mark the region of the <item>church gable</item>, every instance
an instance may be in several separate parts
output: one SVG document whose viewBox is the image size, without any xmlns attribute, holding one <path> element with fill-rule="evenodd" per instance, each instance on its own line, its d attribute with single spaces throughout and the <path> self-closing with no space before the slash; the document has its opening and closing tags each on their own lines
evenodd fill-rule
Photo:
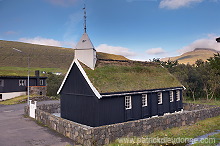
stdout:
<svg viewBox="0 0 220 146">
<path fill-rule="evenodd" d="M 98 97 L 99 98 L 101 98 L 101 96 L 99 93 L 92 84 L 91 82 L 87 76 L 85 72 L 81 66 L 77 59 L 73 61 L 62 83 L 59 90 L 58 90 L 57 94 L 73 94 L 88 95 L 92 95 L 92 94 Z"/>
</svg>

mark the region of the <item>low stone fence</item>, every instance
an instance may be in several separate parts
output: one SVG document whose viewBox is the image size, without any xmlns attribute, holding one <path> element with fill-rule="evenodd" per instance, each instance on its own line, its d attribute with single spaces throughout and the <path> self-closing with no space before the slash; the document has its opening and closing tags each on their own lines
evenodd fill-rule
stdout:
<svg viewBox="0 0 220 146">
<path fill-rule="evenodd" d="M 53 104 L 45 104 L 37 106 L 37 109 L 41 110 L 45 112 L 52 113 L 60 113 L 60 103 L 55 103 Z"/>
<path fill-rule="evenodd" d="M 37 107 L 36 114 L 36 120 L 41 122 L 46 125 L 50 128 L 58 132 L 71 139 L 75 142 L 84 145 L 88 146 L 93 145 L 101 145 L 108 144 L 118 138 L 124 137 L 139 136 L 146 135 L 158 130 L 164 130 L 168 128 L 184 126 L 185 125 L 194 124 L 195 122 L 220 115 L 220 107 L 204 105 L 190 104 L 184 104 L 184 109 L 188 110 L 180 113 L 175 113 L 163 116 L 156 117 L 121 123 L 104 126 L 96 127 L 91 127 L 83 125 L 52 115 L 51 113 L 58 113 L 60 106 L 59 104 L 51 104 L 49 105 L 41 105 Z M 25 110 L 25 114 L 28 114 L 28 109 L 26 106 Z"/>
<path fill-rule="evenodd" d="M 37 95 L 33 97 L 29 97 L 31 98 L 28 100 L 37 101 L 39 102 L 40 101 L 55 100 L 54 97 L 45 96 L 41 96 Z M 19 103 L 17 104 L 22 103 L 26 103 L 27 101 L 27 99 L 24 99 L 17 102 Z"/>
<path fill-rule="evenodd" d="M 217 107 L 215 105 L 211 105 L 201 104 L 185 103 L 183 103 L 184 110 L 187 111 L 197 110 L 206 109 L 214 107 Z"/>
</svg>

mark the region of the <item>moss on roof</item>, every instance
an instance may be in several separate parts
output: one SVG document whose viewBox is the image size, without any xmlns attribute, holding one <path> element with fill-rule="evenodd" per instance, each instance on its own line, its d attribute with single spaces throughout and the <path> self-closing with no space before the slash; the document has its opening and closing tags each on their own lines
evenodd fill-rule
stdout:
<svg viewBox="0 0 220 146">
<path fill-rule="evenodd" d="M 84 65 L 82 65 L 86 73 L 90 80 L 97 90 L 101 93 L 122 92 L 131 91 L 135 91 L 152 89 L 167 88 L 174 87 L 178 87 L 182 86 L 180 82 L 173 76 L 168 72 L 168 70 L 160 66 L 160 64 L 154 63 L 145 62 L 131 61 L 126 61 L 104 60 L 98 60 L 96 66 L 97 67 L 93 70 L 90 69 Z"/>
</svg>

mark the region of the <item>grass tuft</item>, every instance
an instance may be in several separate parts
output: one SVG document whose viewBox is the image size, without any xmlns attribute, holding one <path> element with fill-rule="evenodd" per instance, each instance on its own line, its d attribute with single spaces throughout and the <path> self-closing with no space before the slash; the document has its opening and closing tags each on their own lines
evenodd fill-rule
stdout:
<svg viewBox="0 0 220 146">
<path fill-rule="evenodd" d="M 14 97 L 16 98 L 9 99 L 2 101 L 0 101 L 0 104 L 7 105 L 11 105 L 21 103 L 20 101 L 26 100 L 28 96 L 26 95 L 21 95 L 23 96 Z M 24 102 L 23 101 L 23 103 L 24 103 Z"/>
</svg>

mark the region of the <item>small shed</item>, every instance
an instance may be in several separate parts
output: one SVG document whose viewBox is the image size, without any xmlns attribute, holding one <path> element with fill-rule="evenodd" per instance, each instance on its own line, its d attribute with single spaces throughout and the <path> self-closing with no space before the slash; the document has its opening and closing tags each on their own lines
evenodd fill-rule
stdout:
<svg viewBox="0 0 220 146">
<path fill-rule="evenodd" d="M 74 51 L 76 55 L 62 83 L 58 92 L 61 98 L 61 117 L 75 122 L 94 127 L 141 119 L 156 116 L 160 116 L 169 113 L 177 112 L 182 110 L 182 93 L 183 87 L 180 82 L 158 63 L 126 60 L 127 61 L 96 59 L 96 52 L 87 34 L 84 34 L 77 46 L 81 46 Z M 87 45 L 83 45 L 86 41 Z M 80 55 L 76 54 L 80 51 Z"/>
</svg>

